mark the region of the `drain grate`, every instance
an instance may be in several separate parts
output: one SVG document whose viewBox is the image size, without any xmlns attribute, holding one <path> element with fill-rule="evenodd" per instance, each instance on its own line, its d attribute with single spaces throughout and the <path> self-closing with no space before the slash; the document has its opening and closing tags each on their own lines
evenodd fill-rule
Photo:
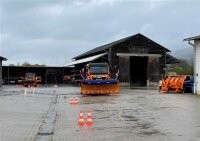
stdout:
<svg viewBox="0 0 200 141">
<path fill-rule="evenodd" d="M 58 97 L 58 95 L 56 95 L 54 99 L 51 103 L 48 111 L 47 112 L 46 116 L 45 116 L 43 121 L 42 124 L 41 124 L 38 132 L 35 139 L 33 140 L 36 141 L 42 141 L 49 140 L 54 133 L 54 127 L 56 119 L 56 105 Z"/>
</svg>

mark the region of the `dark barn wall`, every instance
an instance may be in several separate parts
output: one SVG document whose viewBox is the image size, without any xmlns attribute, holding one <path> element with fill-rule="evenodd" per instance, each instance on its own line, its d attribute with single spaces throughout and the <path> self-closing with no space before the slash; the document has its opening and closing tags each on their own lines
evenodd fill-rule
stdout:
<svg viewBox="0 0 200 141">
<path fill-rule="evenodd" d="M 64 83 L 63 79 L 65 74 L 69 73 L 70 69 L 69 71 L 70 68 L 62 67 L 30 67 L 12 66 L 3 66 L 2 70 L 3 82 L 8 84 L 12 81 L 16 81 L 17 79 L 17 77 L 24 77 L 25 75 L 25 73 L 30 72 L 34 73 L 38 76 L 41 76 L 42 78 L 42 83 L 45 84 L 54 84 L 58 83 L 60 84 Z"/>
<path fill-rule="evenodd" d="M 159 64 L 159 57 L 148 57 L 147 76 L 147 86 L 150 87 L 154 87 L 158 86 L 159 81 L 160 79 Z"/>
<path fill-rule="evenodd" d="M 60 68 L 62 69 L 54 68 L 47 68 L 46 70 L 45 77 L 47 77 L 43 80 L 45 80 L 45 83 L 50 84 L 64 83 L 63 79 L 64 77 L 64 69 Z"/>
<path fill-rule="evenodd" d="M 109 54 L 110 53 L 109 55 L 110 59 L 109 57 L 110 62 L 111 76 L 111 78 L 114 78 L 115 76 L 116 70 L 115 69 L 115 65 L 118 69 L 119 67 L 119 57 L 116 55 L 117 53 L 116 47 L 115 49 L 114 47 L 110 50 Z"/>
<path fill-rule="evenodd" d="M 129 83 L 130 81 L 130 57 L 119 57 L 119 78 L 120 82 L 125 83 Z"/>
<path fill-rule="evenodd" d="M 167 54 L 165 50 L 164 49 L 161 53 L 161 57 L 159 59 L 159 65 L 160 63 L 159 68 L 160 78 L 161 80 L 162 76 L 164 76 L 166 73 L 166 62 L 167 64 L 166 59 L 166 54 Z"/>
</svg>

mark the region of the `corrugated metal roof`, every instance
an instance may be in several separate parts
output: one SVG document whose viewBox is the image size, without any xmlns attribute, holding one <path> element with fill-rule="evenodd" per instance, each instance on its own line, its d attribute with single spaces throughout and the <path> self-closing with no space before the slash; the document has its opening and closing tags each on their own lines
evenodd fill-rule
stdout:
<svg viewBox="0 0 200 141">
<path fill-rule="evenodd" d="M 166 52 L 170 52 L 170 50 L 164 47 L 150 39 L 140 33 L 133 35 L 119 40 L 115 41 L 99 47 L 97 47 L 84 53 L 73 58 L 73 59 L 77 59 L 82 58 L 86 56 L 93 55 L 96 53 L 102 52 L 109 49 L 110 48 L 111 48 L 116 45 L 127 41 L 131 39 L 132 40 L 136 40 L 140 38 L 144 39 L 145 41 L 146 42 L 152 44 L 153 44 L 154 47 L 158 47 L 166 50 Z"/>
<path fill-rule="evenodd" d="M 77 64 L 88 62 L 92 61 L 101 57 L 107 54 L 108 53 L 104 53 L 100 54 L 89 57 L 82 59 L 76 60 L 78 61 L 74 61 L 65 65 L 65 67 L 71 66 Z"/>
<path fill-rule="evenodd" d="M 190 37 L 182 40 L 185 41 L 198 40 L 200 39 L 200 35 L 192 37 Z"/>
<path fill-rule="evenodd" d="M 8 60 L 7 59 L 1 56 L 0 55 L 0 60 L 4 61 Z"/>
<path fill-rule="evenodd" d="M 174 57 L 168 54 L 166 54 L 166 64 L 171 64 L 180 63 L 181 61 Z"/>
</svg>

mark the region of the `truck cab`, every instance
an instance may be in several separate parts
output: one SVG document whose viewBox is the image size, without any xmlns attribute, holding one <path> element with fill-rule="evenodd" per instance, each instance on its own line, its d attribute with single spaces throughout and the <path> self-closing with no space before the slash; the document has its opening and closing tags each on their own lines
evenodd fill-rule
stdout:
<svg viewBox="0 0 200 141">
<path fill-rule="evenodd" d="M 107 63 L 91 63 L 87 65 L 86 66 L 86 79 L 91 80 L 106 80 L 110 79 L 110 76 L 109 67 Z"/>
</svg>

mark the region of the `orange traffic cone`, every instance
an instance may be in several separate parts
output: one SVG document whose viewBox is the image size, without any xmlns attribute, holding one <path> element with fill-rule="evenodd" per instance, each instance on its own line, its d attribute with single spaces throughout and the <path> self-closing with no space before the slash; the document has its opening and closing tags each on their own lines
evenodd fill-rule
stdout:
<svg viewBox="0 0 200 141">
<path fill-rule="evenodd" d="M 70 104 L 74 104 L 74 102 L 71 96 L 70 98 Z"/>
<path fill-rule="evenodd" d="M 92 120 L 91 110 L 88 110 L 88 115 L 86 124 L 88 125 L 92 125 L 94 122 Z"/>
<path fill-rule="evenodd" d="M 83 114 L 81 109 L 80 112 L 79 119 L 77 123 L 77 124 L 82 125 L 84 125 L 85 124 Z"/>
<path fill-rule="evenodd" d="M 78 104 L 78 99 L 79 98 L 75 97 L 73 102 L 74 104 Z"/>
</svg>

